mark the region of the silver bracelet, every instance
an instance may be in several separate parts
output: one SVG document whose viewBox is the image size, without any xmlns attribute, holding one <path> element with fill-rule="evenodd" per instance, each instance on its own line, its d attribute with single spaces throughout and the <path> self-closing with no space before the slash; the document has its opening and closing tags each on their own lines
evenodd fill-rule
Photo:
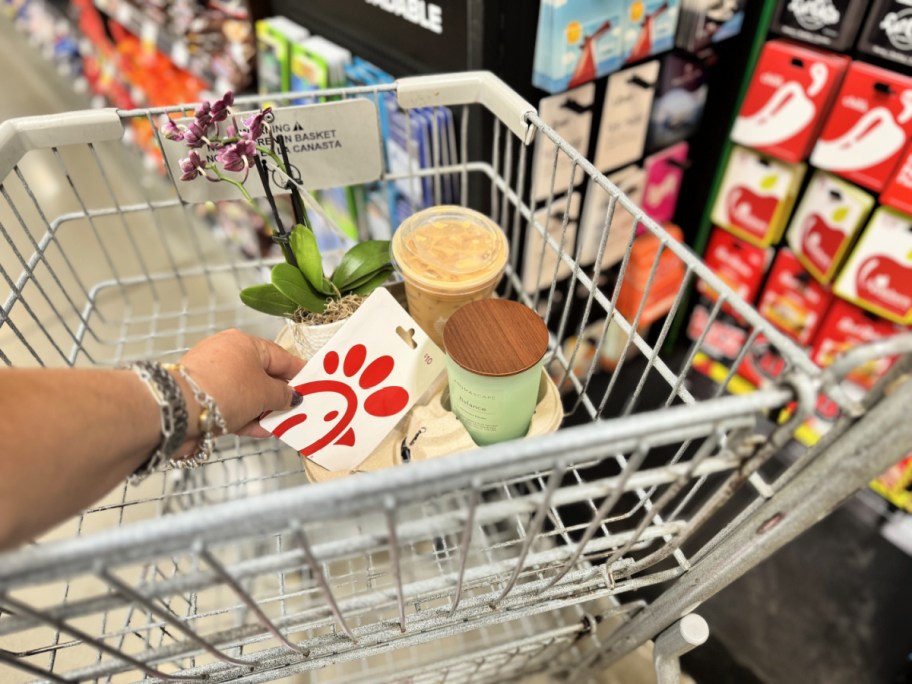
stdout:
<svg viewBox="0 0 912 684">
<path fill-rule="evenodd" d="M 204 392 L 181 364 L 166 364 L 162 367 L 168 370 L 178 372 L 189 385 L 200 408 L 199 425 L 201 436 L 195 452 L 186 458 L 169 460 L 168 468 L 188 469 L 198 467 L 210 459 L 214 450 L 214 428 L 218 428 L 221 434 L 227 434 L 228 430 L 226 422 L 214 399 L 208 394 Z"/>
<path fill-rule="evenodd" d="M 135 373 L 147 387 L 160 408 L 161 418 L 161 440 L 148 459 L 129 476 L 128 481 L 132 484 L 137 484 L 143 480 L 151 473 L 162 468 L 185 440 L 188 426 L 188 413 L 183 394 L 175 378 L 160 364 L 144 361 L 130 363 L 127 367 Z"/>
</svg>

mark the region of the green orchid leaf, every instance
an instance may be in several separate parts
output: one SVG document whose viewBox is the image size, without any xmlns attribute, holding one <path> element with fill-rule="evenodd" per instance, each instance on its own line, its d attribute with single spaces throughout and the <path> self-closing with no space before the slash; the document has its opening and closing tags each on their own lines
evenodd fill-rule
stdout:
<svg viewBox="0 0 912 684">
<path fill-rule="evenodd" d="M 304 309 L 317 313 L 322 313 L 325 309 L 325 297 L 308 283 L 301 271 L 287 263 L 281 263 L 274 266 L 271 273 L 272 283 L 280 293 Z"/>
<path fill-rule="evenodd" d="M 290 237 L 290 244 L 299 268 L 313 288 L 322 292 L 324 279 L 321 256 L 314 233 L 301 224 L 296 224 L 292 230 Z"/>
<path fill-rule="evenodd" d="M 323 281 L 323 285 L 320 291 L 324 293 L 328 296 L 334 297 L 338 297 L 340 295 L 340 291 L 333 283 L 330 279 L 324 277 Z"/>
<path fill-rule="evenodd" d="M 352 284 L 365 277 L 390 266 L 389 241 L 369 240 L 357 244 L 345 254 L 332 276 L 332 282 L 341 290 L 348 290 Z"/>
<path fill-rule="evenodd" d="M 355 290 L 362 285 L 376 278 L 378 274 L 384 271 L 388 273 L 394 269 L 388 264 L 382 268 L 372 271 L 348 283 L 344 291 L 346 292 Z"/>
<path fill-rule="evenodd" d="M 350 291 L 355 294 L 364 296 L 368 295 L 387 281 L 393 270 L 392 268 L 387 268 L 375 274 L 366 281 L 352 288 Z"/>
<path fill-rule="evenodd" d="M 298 307 L 296 303 L 284 295 L 273 284 L 262 284 L 246 288 L 240 292 L 241 301 L 247 306 L 257 311 L 276 316 L 291 316 Z"/>
</svg>

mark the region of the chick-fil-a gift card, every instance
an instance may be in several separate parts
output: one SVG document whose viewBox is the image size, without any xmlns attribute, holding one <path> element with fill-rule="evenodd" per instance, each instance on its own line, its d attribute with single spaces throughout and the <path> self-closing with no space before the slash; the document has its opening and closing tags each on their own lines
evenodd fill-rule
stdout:
<svg viewBox="0 0 912 684">
<path fill-rule="evenodd" d="M 860 231 L 874 204 L 871 196 L 853 185 L 828 173 L 818 171 L 811 180 L 792 219 L 787 232 L 787 242 L 806 269 L 820 282 L 827 283 L 832 281 L 845 258 L 856 235 Z"/>
<path fill-rule="evenodd" d="M 806 169 L 804 164 L 787 164 L 743 147 L 735 146 L 732 151 L 719 193 L 712 212 L 712 219 L 715 224 L 760 247 L 765 247 L 776 243 L 781 236 L 795 200 L 796 194 Z"/>
<path fill-rule="evenodd" d="M 785 161 L 795 163 L 806 159 L 824 122 L 824 115 L 833 100 L 850 60 L 846 57 L 820 51 L 779 40 L 767 42 L 757 65 L 742 107 L 731 133 L 732 140 Z"/>
<path fill-rule="evenodd" d="M 445 369 L 444 353 L 428 337 L 386 289 L 375 291 L 290 383 L 304 397 L 301 405 L 291 410 L 271 413 L 259 421 L 261 426 L 311 460 L 330 471 L 351 470 L 364 461 Z"/>
<path fill-rule="evenodd" d="M 912 78 L 859 62 L 853 62 L 848 72 L 811 157 L 811 163 L 816 167 L 831 171 L 849 180 L 876 192 L 881 191 L 899 162 L 902 153 L 912 132 Z"/>
<path fill-rule="evenodd" d="M 882 207 L 876 211 L 846 263 L 836 283 L 835 290 L 837 295 L 889 320 L 905 325 L 912 325 L 912 217 Z"/>
</svg>

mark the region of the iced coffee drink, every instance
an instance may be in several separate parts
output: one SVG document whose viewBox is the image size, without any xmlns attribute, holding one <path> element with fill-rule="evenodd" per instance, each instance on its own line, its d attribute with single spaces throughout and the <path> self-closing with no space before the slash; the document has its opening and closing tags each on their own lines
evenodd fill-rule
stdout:
<svg viewBox="0 0 912 684">
<path fill-rule="evenodd" d="M 391 249 L 393 262 L 404 279 L 410 315 L 439 346 L 443 347 L 443 329 L 446 322 L 455 311 L 468 302 L 489 298 L 502 276 L 507 262 L 508 248 L 506 237 L 501 229 L 491 220 L 478 212 L 458 206 L 439 206 L 418 212 L 402 223 L 393 236 Z"/>
</svg>

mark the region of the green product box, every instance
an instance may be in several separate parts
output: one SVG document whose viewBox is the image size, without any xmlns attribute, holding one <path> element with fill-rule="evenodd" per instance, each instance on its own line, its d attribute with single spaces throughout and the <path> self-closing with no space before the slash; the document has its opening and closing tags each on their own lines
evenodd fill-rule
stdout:
<svg viewBox="0 0 912 684">
<path fill-rule="evenodd" d="M 258 91 L 261 95 L 270 93 L 287 92 L 291 86 L 290 63 L 292 45 L 307 39 L 310 35 L 307 30 L 284 17 L 273 17 L 257 21 L 256 27 L 258 62 L 257 70 L 258 82 Z"/>
</svg>

